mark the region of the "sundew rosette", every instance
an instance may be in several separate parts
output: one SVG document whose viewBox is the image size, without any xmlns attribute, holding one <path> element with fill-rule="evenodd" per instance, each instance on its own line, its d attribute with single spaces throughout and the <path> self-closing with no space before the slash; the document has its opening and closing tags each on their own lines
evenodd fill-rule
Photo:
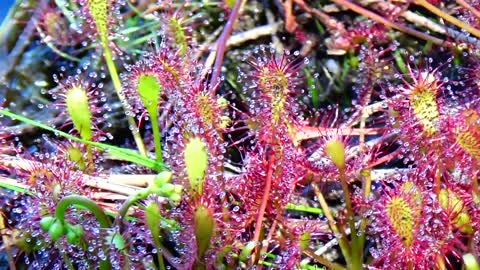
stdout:
<svg viewBox="0 0 480 270">
<path fill-rule="evenodd" d="M 460 221 L 445 214 L 447 195 L 442 195 L 445 199 L 439 201 L 433 192 L 417 184 L 423 181 L 415 178 L 425 178 L 423 174 L 408 174 L 403 179 L 410 179 L 405 182 L 392 182 L 390 187 L 384 187 L 376 192 L 383 192 L 379 199 L 373 204 L 370 219 L 369 232 L 375 239 L 375 248 L 371 249 L 373 259 L 372 266 L 391 269 L 431 269 L 441 267 L 448 263 L 448 257 L 452 255 L 457 256 L 461 249 L 461 233 L 456 226 L 462 224 L 465 220 Z"/>
<path fill-rule="evenodd" d="M 403 146 L 407 149 L 411 149 L 414 147 L 420 147 L 425 151 L 429 149 L 433 145 L 435 140 L 443 134 L 441 129 L 443 118 L 442 110 L 443 104 L 443 99 L 439 96 L 443 89 L 443 82 L 439 78 L 441 75 L 438 68 L 432 70 L 430 67 L 414 69 L 408 65 L 408 72 L 402 80 L 404 85 L 396 86 L 392 86 L 392 90 L 395 96 L 387 101 L 391 109 L 390 113 L 391 125 L 397 129 L 401 140 L 405 142 Z"/>
<path fill-rule="evenodd" d="M 290 57 L 289 53 L 284 53 L 278 58 L 274 51 L 269 51 L 268 47 L 262 47 L 260 51 L 248 59 L 252 70 L 245 75 L 248 80 L 247 84 L 244 90 L 250 97 L 250 102 L 249 111 L 252 116 L 250 121 L 252 129 L 258 134 L 258 138 L 262 140 L 270 140 L 274 130 L 281 130 L 288 137 L 293 137 L 294 128 L 300 123 L 298 111 L 299 109 L 295 97 L 299 93 L 299 89 L 298 85 L 300 81 L 299 72 L 300 67 L 303 63 L 300 59 Z"/>
</svg>

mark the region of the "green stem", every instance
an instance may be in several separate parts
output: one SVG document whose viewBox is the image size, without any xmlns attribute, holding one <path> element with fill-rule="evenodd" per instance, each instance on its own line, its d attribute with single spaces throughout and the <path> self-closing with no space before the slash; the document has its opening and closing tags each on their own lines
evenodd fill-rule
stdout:
<svg viewBox="0 0 480 270">
<path fill-rule="evenodd" d="M 351 241 L 351 250 L 350 257 L 351 269 L 362 269 L 362 261 L 363 255 L 362 257 L 363 250 L 362 252 L 363 247 L 361 247 L 359 241 L 356 230 L 355 225 L 354 215 L 348 185 L 345 174 L 345 168 L 339 168 L 339 175 L 342 188 L 344 195 L 347 213 L 346 217 L 348 221 L 350 229 Z"/>
<path fill-rule="evenodd" d="M 100 207 L 96 203 L 89 199 L 82 196 L 76 195 L 69 195 L 62 198 L 58 203 L 55 210 L 55 216 L 57 220 L 63 224 L 65 224 L 65 212 L 69 206 L 74 205 L 80 206 L 85 208 L 91 212 L 96 218 L 102 228 L 111 228 L 111 222 Z M 104 270 L 111 269 L 111 263 L 107 260 L 100 260 L 99 265 L 99 270 Z"/>
<path fill-rule="evenodd" d="M 160 270 L 166 270 L 164 261 L 163 256 L 163 255 L 160 250 L 161 246 L 162 245 L 157 245 L 157 243 L 155 243 L 155 247 L 157 248 L 157 256 L 159 264 L 159 266 Z"/>
<path fill-rule="evenodd" d="M 108 42 L 106 38 L 102 38 L 101 42 L 104 52 L 104 56 L 112 81 L 114 88 L 121 103 L 124 107 L 125 99 L 122 93 L 122 89 L 121 84 L 117 70 L 112 58 L 111 52 L 108 46 Z M 132 116 L 127 115 L 127 119 L 129 128 L 132 128 L 132 134 L 136 143 L 137 147 L 139 151 L 143 156 L 147 156 L 145 147 L 142 139 L 139 133 L 133 130 L 136 126 L 136 122 Z M 125 108 L 124 109 L 126 112 Z"/>
<path fill-rule="evenodd" d="M 69 195 L 62 198 L 58 203 L 55 210 L 55 215 L 56 219 L 65 224 L 64 216 L 65 218 L 65 212 L 69 206 L 74 205 L 80 206 L 85 208 L 94 214 L 94 215 L 102 228 L 108 228 L 111 226 L 111 222 L 100 207 L 96 203 L 89 199 L 85 197 L 77 195 Z"/>
<path fill-rule="evenodd" d="M 363 260 L 363 248 L 365 242 L 366 232 L 367 219 L 363 216 L 363 211 L 365 211 L 366 210 L 362 208 L 362 216 L 358 231 L 360 235 L 359 234 L 358 241 L 358 247 L 362 249 L 362 250 L 359 250 L 357 254 L 360 254 L 361 258 L 360 259 L 360 264 Z M 370 194 L 372 181 L 371 175 L 371 171 L 368 169 L 364 169 L 361 173 L 364 178 L 363 189 L 363 194 L 365 199 L 369 199 L 368 198 Z M 352 254 L 355 252 L 353 250 Z"/>
<path fill-rule="evenodd" d="M 56 245 L 62 258 L 62 259 L 67 266 L 69 270 L 75 270 L 75 269 L 73 265 L 69 259 L 64 252 L 61 251 L 61 247 L 59 247 L 58 241 Z"/>
<path fill-rule="evenodd" d="M 312 184 L 313 189 L 318 201 L 319 202 L 324 214 L 327 219 L 329 226 L 332 231 L 337 239 L 342 253 L 347 264 L 350 264 L 351 258 L 350 247 L 345 234 L 340 232 L 339 228 L 337 227 L 336 222 L 331 213 L 327 203 L 321 192 L 316 184 Z"/>
<path fill-rule="evenodd" d="M 129 208 L 136 202 L 139 200 L 147 198 L 150 193 L 147 187 L 143 189 L 138 191 L 127 198 L 121 207 L 118 213 L 117 219 L 117 223 L 124 219 L 127 213 Z"/>
<path fill-rule="evenodd" d="M 154 140 L 155 148 L 156 161 L 162 163 L 163 163 L 161 140 L 161 139 L 158 122 L 158 118 L 156 113 L 152 114 L 149 112 L 151 123 Z"/>
</svg>

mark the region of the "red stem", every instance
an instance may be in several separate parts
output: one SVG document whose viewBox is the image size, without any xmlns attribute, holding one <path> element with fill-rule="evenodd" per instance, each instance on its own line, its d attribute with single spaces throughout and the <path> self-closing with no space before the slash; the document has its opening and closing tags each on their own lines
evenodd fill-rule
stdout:
<svg viewBox="0 0 480 270">
<path fill-rule="evenodd" d="M 272 153 L 269 157 L 268 164 L 268 168 L 266 181 L 264 189 L 264 191 L 261 204 L 258 213 L 257 220 L 256 220 L 254 236 L 253 240 L 256 244 L 257 243 L 259 242 L 262 225 L 262 221 L 264 216 L 271 188 L 273 171 L 273 165 L 275 158 L 274 154 Z"/>
</svg>

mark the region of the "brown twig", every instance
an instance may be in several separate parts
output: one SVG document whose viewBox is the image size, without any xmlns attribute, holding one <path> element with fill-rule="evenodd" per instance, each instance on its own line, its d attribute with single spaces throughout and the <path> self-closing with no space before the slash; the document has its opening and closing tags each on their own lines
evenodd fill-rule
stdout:
<svg viewBox="0 0 480 270">
<path fill-rule="evenodd" d="M 418 26 L 424 27 L 436 33 L 448 36 L 456 40 L 470 44 L 480 47 L 480 40 L 472 36 L 443 25 L 437 23 L 429 19 L 414 12 L 407 10 L 399 12 L 399 16 L 403 17 L 405 20 L 410 22 Z M 395 7 L 392 3 L 384 1 L 361 0 L 357 2 L 359 4 L 363 6 L 371 5 L 375 8 L 378 8 L 382 10 L 389 10 Z M 327 13 L 338 12 L 345 8 L 334 5 L 325 5 L 322 9 L 322 11 Z"/>
<path fill-rule="evenodd" d="M 303 251 L 303 254 L 313 259 L 321 264 L 322 264 L 330 269 L 335 270 L 344 270 L 346 269 L 342 266 L 336 263 L 331 262 L 325 258 L 319 255 L 315 254 L 315 252 L 314 251 L 310 249 L 307 249 Z"/>
<path fill-rule="evenodd" d="M 295 0 L 295 2 L 298 6 L 300 8 L 308 13 L 309 13 L 316 17 L 326 28 L 330 33 L 336 33 L 340 32 L 341 33 L 346 32 L 344 25 L 339 21 L 318 9 L 310 7 L 302 0 Z"/>
<path fill-rule="evenodd" d="M 296 27 L 295 15 L 293 13 L 293 8 L 292 10 L 293 4 L 293 0 L 285 0 L 285 1 L 283 4 L 285 12 L 285 30 L 286 28 L 287 32 L 292 33 L 295 31 Z"/>
<path fill-rule="evenodd" d="M 228 47 L 237 46 L 241 44 L 250 40 L 255 40 L 263 36 L 275 34 L 280 26 L 280 22 L 274 22 L 266 25 L 256 27 L 246 31 L 230 36 L 227 41 L 226 45 L 228 49 Z M 205 78 L 214 63 L 216 56 L 216 51 L 212 50 L 204 62 L 204 67 L 201 74 L 201 78 Z M 195 56 L 195 60 L 199 58 L 201 54 L 201 51 Z M 202 52 L 207 45 L 202 45 L 201 50 Z"/>
<path fill-rule="evenodd" d="M 473 14 L 479 19 L 480 19 L 480 11 L 475 8 L 468 3 L 464 0 L 455 0 L 457 4 L 458 4 L 468 10 Z"/>
<path fill-rule="evenodd" d="M 233 27 L 239 15 L 240 10 L 243 0 L 235 0 L 235 4 L 231 11 L 230 15 L 226 24 L 217 42 L 216 56 L 212 76 L 210 82 L 210 87 L 215 87 L 218 82 L 223 62 L 224 54 L 226 49 L 226 45 L 228 38 L 231 34 L 233 30 Z"/>
<path fill-rule="evenodd" d="M 369 10 L 362 7 L 354 3 L 347 0 L 332 0 L 335 4 L 342 6 L 376 21 L 383 24 L 388 27 L 395 29 L 408 34 L 424 40 L 429 41 L 437 45 L 442 45 L 450 47 L 454 45 L 452 43 L 432 36 L 398 23 L 392 22 Z"/>
<path fill-rule="evenodd" d="M 423 7 L 441 18 L 442 18 L 460 28 L 463 29 L 478 38 L 480 38 L 480 30 L 475 28 L 472 26 L 465 23 L 446 13 L 435 6 L 431 4 L 425 0 L 413 0 L 414 3 Z M 335 1 L 339 1 L 339 0 L 333 0 Z M 344 1 L 345 0 L 341 0 L 340 1 Z"/>
</svg>

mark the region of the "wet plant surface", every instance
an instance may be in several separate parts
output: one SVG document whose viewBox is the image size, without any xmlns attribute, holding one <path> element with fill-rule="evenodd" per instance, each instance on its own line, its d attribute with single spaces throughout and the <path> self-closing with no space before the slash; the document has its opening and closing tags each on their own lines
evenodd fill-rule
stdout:
<svg viewBox="0 0 480 270">
<path fill-rule="evenodd" d="M 184 1 L 28 0 L 15 2 L 0 28 L 0 269 L 456 269 L 479 270 L 480 254 L 480 134 L 479 71 L 480 5 L 475 1 L 308 1 Z"/>
</svg>

